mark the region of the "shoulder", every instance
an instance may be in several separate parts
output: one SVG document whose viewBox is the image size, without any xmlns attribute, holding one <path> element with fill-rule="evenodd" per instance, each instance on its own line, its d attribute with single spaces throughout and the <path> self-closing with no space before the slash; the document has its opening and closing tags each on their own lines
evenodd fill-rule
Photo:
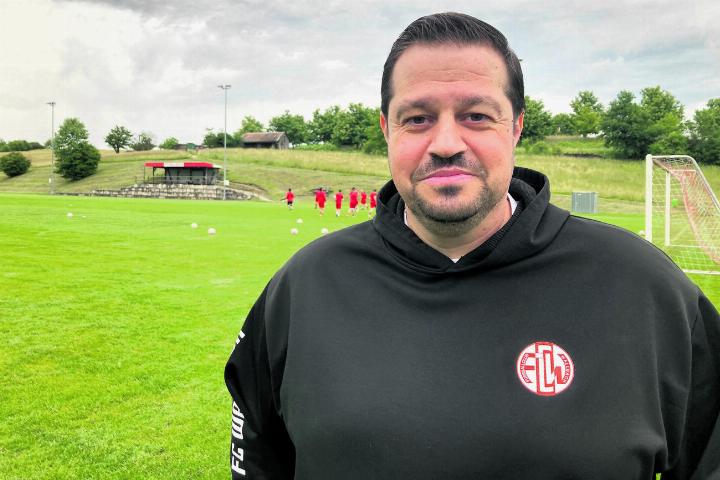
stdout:
<svg viewBox="0 0 720 480">
<path fill-rule="evenodd" d="M 383 249 L 382 242 L 373 226 L 371 220 L 333 232 L 317 239 L 302 248 L 291 257 L 278 273 L 283 276 L 301 277 L 309 275 L 315 275 L 326 270 L 343 269 L 348 270 L 362 260 L 362 258 Z"/>
<path fill-rule="evenodd" d="M 582 217 L 571 215 L 568 219 L 559 235 L 561 247 L 572 250 L 580 249 L 590 256 L 595 263 L 600 263 L 620 274 L 625 271 L 632 270 L 646 275 L 661 276 L 678 280 L 684 284 L 691 285 L 685 274 L 680 269 L 663 251 L 642 237 L 628 230 L 602 222 Z"/>
</svg>

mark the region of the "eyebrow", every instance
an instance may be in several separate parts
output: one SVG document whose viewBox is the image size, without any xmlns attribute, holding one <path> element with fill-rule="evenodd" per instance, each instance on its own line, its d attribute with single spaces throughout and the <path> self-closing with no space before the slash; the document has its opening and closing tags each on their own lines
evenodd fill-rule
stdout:
<svg viewBox="0 0 720 480">
<path fill-rule="evenodd" d="M 477 95 L 479 96 L 470 96 L 462 97 L 455 102 L 457 107 L 464 110 L 470 108 L 480 105 L 486 105 L 493 109 L 499 116 L 503 112 L 500 103 L 492 97 Z M 407 111 L 415 109 L 422 110 L 429 110 L 435 102 L 431 98 L 422 98 L 410 101 L 400 105 L 396 113 L 396 118 L 401 118 Z"/>
</svg>

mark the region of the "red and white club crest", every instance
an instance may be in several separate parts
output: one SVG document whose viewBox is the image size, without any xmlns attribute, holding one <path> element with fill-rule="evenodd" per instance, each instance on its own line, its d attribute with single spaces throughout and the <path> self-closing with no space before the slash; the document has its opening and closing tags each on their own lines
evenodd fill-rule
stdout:
<svg viewBox="0 0 720 480">
<path fill-rule="evenodd" d="M 526 347 L 520 354 L 517 361 L 517 374 L 522 384 L 529 390 L 538 395 L 545 396 L 553 396 L 567 389 L 573 381 L 574 375 L 574 365 L 568 353 L 559 346 L 551 342 L 539 341 Z"/>
</svg>

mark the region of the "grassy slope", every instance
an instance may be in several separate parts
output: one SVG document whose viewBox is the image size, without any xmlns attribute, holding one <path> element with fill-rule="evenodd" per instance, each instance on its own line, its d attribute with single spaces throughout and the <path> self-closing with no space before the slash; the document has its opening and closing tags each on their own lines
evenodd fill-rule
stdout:
<svg viewBox="0 0 720 480">
<path fill-rule="evenodd" d="M 325 152 L 228 149 L 228 178 L 234 182 L 257 185 L 263 188 L 271 198 L 280 198 L 287 188 L 293 188 L 299 195 L 310 195 L 313 189 L 321 185 L 335 189 L 348 189 L 352 186 L 369 190 L 380 186 L 390 177 L 385 157 L 349 152 Z M 540 170 L 550 178 L 553 193 L 561 206 L 569 205 L 569 200 L 564 197 L 575 191 L 595 191 L 599 193 L 601 209 L 612 212 L 632 210 L 640 212 L 643 208 L 639 204 L 644 198 L 644 163 L 640 161 L 617 160 L 606 158 L 577 158 L 558 156 L 527 155 L 519 153 L 517 157 L 518 165 Z M 220 148 L 193 156 L 184 152 L 159 151 L 116 154 L 105 150 L 97 174 L 78 182 L 68 182 L 56 175 L 57 192 L 90 192 L 97 187 L 114 189 L 133 184 L 143 175 L 143 164 L 147 161 L 178 161 L 196 159 L 223 165 L 223 153 Z M 0 177 L 0 192 L 19 192 L 48 193 L 49 151 L 32 151 L 34 165 L 27 174 L 14 178 Z M 703 171 L 715 190 L 720 192 L 720 166 L 704 166 Z M 589 139 L 584 149 L 575 145 L 566 148 L 586 151 L 597 149 L 597 140 Z M 575 144 L 583 142 L 574 139 Z"/>
</svg>

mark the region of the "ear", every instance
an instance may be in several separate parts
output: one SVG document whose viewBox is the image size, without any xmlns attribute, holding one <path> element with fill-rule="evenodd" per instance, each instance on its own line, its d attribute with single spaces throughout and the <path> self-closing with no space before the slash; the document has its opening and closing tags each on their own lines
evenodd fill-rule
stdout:
<svg viewBox="0 0 720 480">
<path fill-rule="evenodd" d="M 383 115 L 381 112 L 379 120 L 380 126 L 387 144 L 388 141 L 388 134 L 389 136 L 388 130 L 389 126 L 384 114 Z"/>
<path fill-rule="evenodd" d="M 514 140 L 513 148 L 516 147 L 520 139 L 521 134 L 523 129 L 524 121 L 524 111 L 519 115 L 517 120 L 513 123 L 513 142 Z"/>
</svg>

